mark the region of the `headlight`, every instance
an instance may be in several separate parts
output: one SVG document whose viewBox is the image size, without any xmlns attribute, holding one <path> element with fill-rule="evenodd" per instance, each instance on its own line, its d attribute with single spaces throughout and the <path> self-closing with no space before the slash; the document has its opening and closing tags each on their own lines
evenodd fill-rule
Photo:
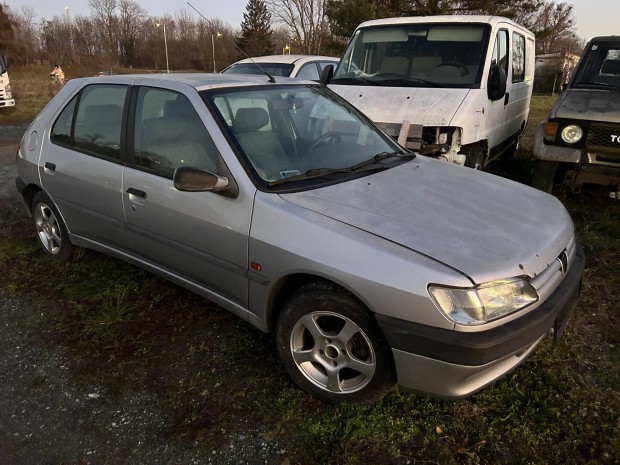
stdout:
<svg viewBox="0 0 620 465">
<path fill-rule="evenodd" d="M 12 97 L 11 87 L 10 84 L 5 87 L 5 95 L 7 99 L 11 99 Z"/>
<path fill-rule="evenodd" d="M 579 126 L 575 125 L 568 125 L 562 130 L 561 135 L 562 140 L 566 143 L 571 144 L 577 143 L 582 138 L 583 134 L 583 130 Z"/>
<path fill-rule="evenodd" d="M 483 324 L 514 312 L 527 306 L 538 300 L 538 294 L 528 281 L 518 278 L 490 282 L 474 288 L 450 288 L 433 285 L 429 286 L 429 292 L 436 306 L 445 313 L 447 317 L 458 324 L 471 325 Z"/>
</svg>

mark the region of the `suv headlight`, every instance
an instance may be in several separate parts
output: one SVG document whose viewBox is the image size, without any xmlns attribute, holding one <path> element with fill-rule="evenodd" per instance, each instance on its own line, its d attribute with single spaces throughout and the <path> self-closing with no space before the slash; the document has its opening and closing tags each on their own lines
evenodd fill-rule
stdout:
<svg viewBox="0 0 620 465">
<path fill-rule="evenodd" d="M 520 278 L 514 278 L 505 280 L 494 281 L 472 288 L 452 288 L 435 285 L 429 285 L 429 292 L 436 306 L 450 319 L 458 324 L 471 325 L 483 324 L 519 310 L 537 301 L 538 295 L 530 283 Z"/>
<path fill-rule="evenodd" d="M 568 144 L 573 144 L 578 142 L 583 136 L 583 130 L 577 125 L 572 124 L 565 127 L 561 132 L 561 137 L 564 142 Z"/>
</svg>

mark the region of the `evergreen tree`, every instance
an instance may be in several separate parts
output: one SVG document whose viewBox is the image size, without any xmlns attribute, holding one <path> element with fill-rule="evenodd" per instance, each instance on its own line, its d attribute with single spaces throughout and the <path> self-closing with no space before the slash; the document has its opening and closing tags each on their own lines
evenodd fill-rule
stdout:
<svg viewBox="0 0 620 465">
<path fill-rule="evenodd" d="M 236 40 L 237 46 L 248 56 L 261 56 L 273 54 L 274 46 L 272 41 L 271 16 L 263 0 L 249 0 L 246 7 L 246 11 L 243 15 L 243 20 L 241 24 L 241 34 Z M 241 58 L 247 58 L 242 53 Z"/>
</svg>

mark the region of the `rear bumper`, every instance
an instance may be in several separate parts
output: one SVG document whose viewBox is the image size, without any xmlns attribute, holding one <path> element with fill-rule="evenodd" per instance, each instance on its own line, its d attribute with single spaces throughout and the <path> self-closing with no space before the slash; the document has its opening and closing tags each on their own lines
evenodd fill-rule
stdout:
<svg viewBox="0 0 620 465">
<path fill-rule="evenodd" d="M 403 389 L 445 397 L 459 398 L 469 395 L 504 375 L 522 363 L 541 341 L 550 328 L 554 328 L 557 338 L 575 308 L 578 299 L 584 263 L 583 250 L 578 247 L 574 262 L 561 284 L 547 300 L 534 310 L 521 317 L 489 330 L 478 332 L 461 332 L 426 326 L 377 314 L 377 320 L 393 351 L 399 384 Z"/>
</svg>

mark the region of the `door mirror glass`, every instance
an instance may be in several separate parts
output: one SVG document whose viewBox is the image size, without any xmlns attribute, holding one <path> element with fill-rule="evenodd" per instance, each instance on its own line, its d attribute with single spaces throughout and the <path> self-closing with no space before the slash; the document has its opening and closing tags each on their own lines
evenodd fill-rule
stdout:
<svg viewBox="0 0 620 465">
<path fill-rule="evenodd" d="M 488 98 L 493 101 L 499 100 L 504 97 L 506 91 L 507 83 L 506 85 L 507 78 L 506 73 L 503 68 L 498 65 L 494 63 L 491 66 L 487 87 Z"/>
<path fill-rule="evenodd" d="M 223 176 L 219 176 L 212 172 L 204 169 L 183 166 L 178 168 L 174 171 L 173 182 L 175 188 L 180 191 L 195 192 L 212 191 L 216 192 L 225 190 L 229 184 L 228 178 Z"/>
</svg>

